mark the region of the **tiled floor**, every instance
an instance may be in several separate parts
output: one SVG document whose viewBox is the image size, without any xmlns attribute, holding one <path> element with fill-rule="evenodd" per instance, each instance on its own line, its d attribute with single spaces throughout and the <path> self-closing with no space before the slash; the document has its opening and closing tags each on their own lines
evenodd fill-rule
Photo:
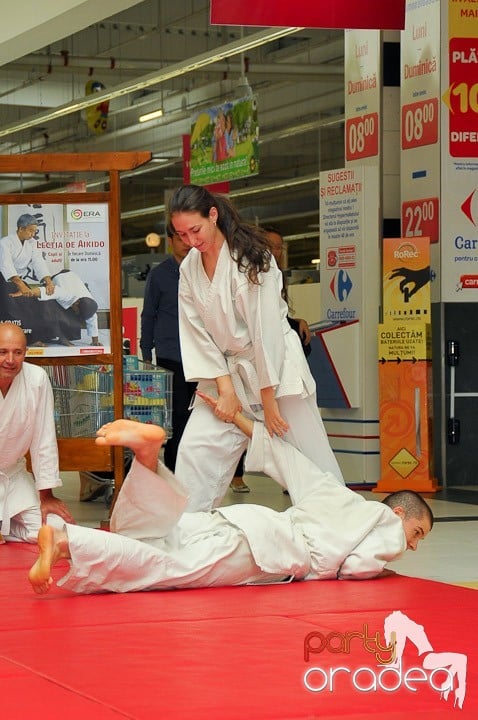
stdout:
<svg viewBox="0 0 478 720">
<path fill-rule="evenodd" d="M 472 488 L 452 489 L 427 497 L 435 516 L 434 528 L 427 538 L 419 543 L 418 552 L 408 552 L 398 561 L 390 567 L 396 571 L 411 576 L 478 588 L 478 486 Z M 108 510 L 104 502 L 100 499 L 90 502 L 79 502 L 79 479 L 77 473 L 62 473 L 64 487 L 56 493 L 67 502 L 78 524 L 99 527 L 101 521 L 108 518 Z M 280 511 L 289 507 L 289 497 L 268 477 L 247 475 L 245 479 L 252 491 L 248 494 L 238 494 L 229 490 L 223 504 L 242 503 L 255 503 L 269 506 Z M 366 491 L 362 493 L 367 499 L 379 500 L 384 496 Z"/>
</svg>

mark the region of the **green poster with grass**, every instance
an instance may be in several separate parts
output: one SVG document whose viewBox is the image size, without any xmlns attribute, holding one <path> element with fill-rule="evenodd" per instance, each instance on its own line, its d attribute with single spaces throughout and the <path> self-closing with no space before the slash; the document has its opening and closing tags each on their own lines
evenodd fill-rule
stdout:
<svg viewBox="0 0 478 720">
<path fill-rule="evenodd" d="M 259 170 L 258 140 L 259 130 L 257 118 L 257 101 L 255 97 L 246 97 L 238 100 L 229 101 L 217 106 L 200 111 L 192 118 L 190 144 L 191 153 L 190 166 L 190 178 L 192 183 L 202 185 L 217 183 L 258 174 Z"/>
</svg>

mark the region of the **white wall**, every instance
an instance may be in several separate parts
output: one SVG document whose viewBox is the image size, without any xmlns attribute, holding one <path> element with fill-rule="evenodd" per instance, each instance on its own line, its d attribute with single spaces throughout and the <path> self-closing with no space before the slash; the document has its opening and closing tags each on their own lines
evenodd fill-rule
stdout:
<svg viewBox="0 0 478 720">
<path fill-rule="evenodd" d="M 293 317 L 305 319 L 309 325 L 319 322 L 322 319 L 320 313 L 320 297 L 319 293 L 320 283 L 307 283 L 303 284 L 288 285 L 288 293 L 293 311 L 291 314 Z"/>
</svg>

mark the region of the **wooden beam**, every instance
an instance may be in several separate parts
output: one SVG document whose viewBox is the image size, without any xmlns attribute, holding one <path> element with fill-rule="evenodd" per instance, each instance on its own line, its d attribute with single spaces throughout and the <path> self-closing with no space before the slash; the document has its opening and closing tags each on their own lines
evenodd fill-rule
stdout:
<svg viewBox="0 0 478 720">
<path fill-rule="evenodd" d="M 121 279 L 122 275 L 121 256 L 121 226 L 119 201 L 120 195 L 120 181 L 119 172 L 112 170 L 110 174 L 110 192 L 113 200 L 109 207 L 109 229 L 110 241 L 109 246 L 110 254 L 109 258 L 110 270 L 110 317 L 111 339 L 111 350 L 115 363 L 115 370 L 113 378 L 114 410 L 114 418 L 118 419 L 123 417 L 123 383 L 122 360 L 122 326 Z M 115 490 L 113 500 L 113 505 L 124 480 L 124 447 L 114 447 L 112 451 L 114 460 L 114 482 Z"/>
<path fill-rule="evenodd" d="M 0 195 L 0 205 L 18 204 L 21 205 L 38 203 L 45 204 L 67 204 L 96 203 L 106 203 L 110 201 L 111 197 L 110 192 L 69 193 L 55 193 L 51 192 L 47 193 L 12 193 Z M 105 183 L 109 183 L 109 178 L 105 179 Z"/>
<path fill-rule="evenodd" d="M 14 173 L 23 172 L 34 172 L 43 173 L 64 171 L 68 172 L 126 170 L 132 169 L 148 163 L 152 157 L 152 153 L 148 151 L 140 151 L 138 152 L 67 153 L 56 153 L 42 154 L 38 153 L 13 155 L 0 155 L 0 172 L 10 172 Z"/>
<path fill-rule="evenodd" d="M 112 471 L 114 467 L 113 458 L 113 448 L 96 446 L 94 438 L 58 438 L 58 443 L 60 466 L 60 471 Z"/>
<path fill-rule="evenodd" d="M 59 455 L 59 467 L 60 471 L 88 471 L 92 472 L 99 471 L 103 472 L 108 471 L 113 472 L 114 468 L 113 450 L 116 449 L 108 446 L 97 446 L 95 442 L 95 438 L 65 438 L 59 437 L 57 440 Z M 32 472 L 31 456 L 29 452 L 26 457 L 27 463 L 27 471 Z"/>
</svg>

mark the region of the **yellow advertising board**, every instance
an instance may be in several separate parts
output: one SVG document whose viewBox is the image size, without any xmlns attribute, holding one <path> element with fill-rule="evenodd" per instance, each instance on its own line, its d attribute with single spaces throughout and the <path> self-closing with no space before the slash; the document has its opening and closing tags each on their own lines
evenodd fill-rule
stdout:
<svg viewBox="0 0 478 720">
<path fill-rule="evenodd" d="M 401 321 L 412 321 L 430 322 L 430 243 L 429 238 L 421 237 L 411 238 L 386 238 L 383 242 L 383 298 L 384 320 Z"/>
<path fill-rule="evenodd" d="M 379 326 L 379 358 L 382 363 L 386 361 L 393 362 L 408 361 L 415 362 L 419 360 L 427 360 L 431 358 L 431 326 L 426 323 L 416 321 L 412 323 L 399 323 L 389 322 Z"/>
<path fill-rule="evenodd" d="M 379 325 L 378 336 L 381 475 L 376 492 L 391 492 L 403 489 L 410 489 L 420 492 L 435 492 L 438 488 L 431 471 L 432 462 L 431 341 L 430 308 L 430 266 L 428 238 L 384 239 L 383 273 L 384 323 Z"/>
</svg>

